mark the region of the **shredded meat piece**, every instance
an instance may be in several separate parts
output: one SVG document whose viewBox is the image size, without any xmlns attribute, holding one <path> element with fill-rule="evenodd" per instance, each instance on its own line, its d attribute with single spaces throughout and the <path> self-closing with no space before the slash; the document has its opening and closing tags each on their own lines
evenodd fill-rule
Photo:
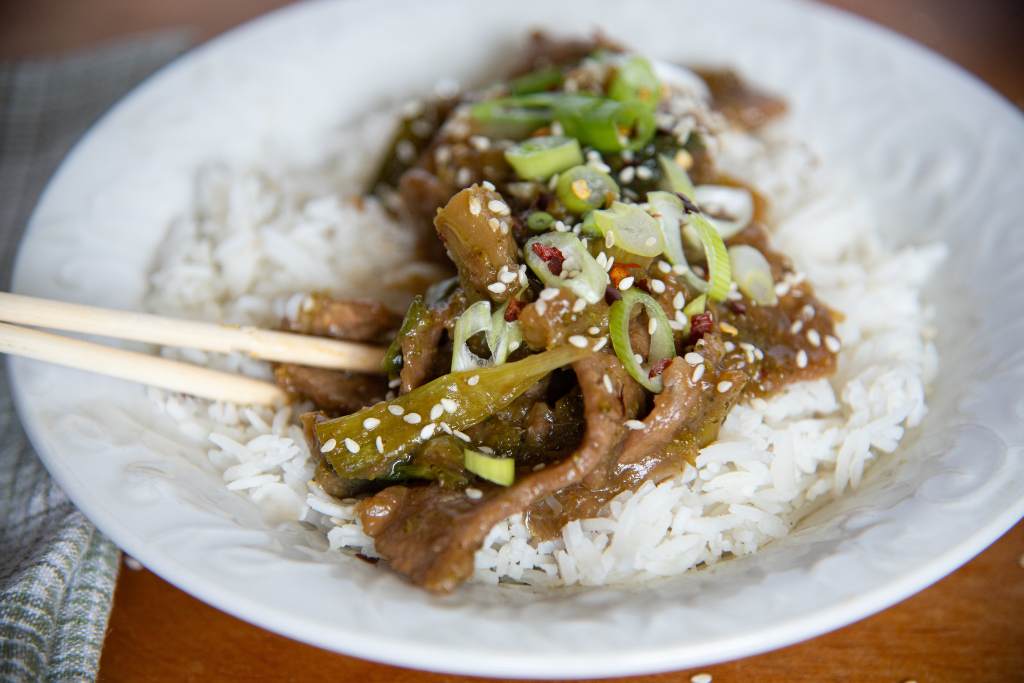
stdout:
<svg viewBox="0 0 1024 683">
<path fill-rule="evenodd" d="M 286 320 L 283 326 L 286 330 L 303 334 L 326 337 L 358 342 L 382 342 L 390 338 L 400 326 L 402 317 L 378 302 L 363 300 L 344 300 L 332 299 L 324 295 L 314 294 L 302 308 L 295 320 Z"/>
<path fill-rule="evenodd" d="M 607 354 L 597 354 L 578 361 L 573 367 L 583 392 L 587 423 L 582 443 L 574 453 L 557 464 L 522 476 L 512 487 L 480 486 L 481 496 L 476 501 L 462 492 L 447 491 L 435 485 L 414 487 L 398 486 L 388 488 L 359 505 L 364 530 L 375 539 L 376 550 L 398 571 L 410 577 L 413 582 L 437 593 L 449 592 L 472 574 L 474 554 L 494 525 L 511 514 L 522 512 L 535 502 L 565 487 L 580 481 L 591 471 L 616 455 L 625 433 L 623 425 L 627 412 L 621 387 L 619 393 L 608 393 L 601 378 L 608 373 L 615 374 L 616 358 Z"/>
<path fill-rule="evenodd" d="M 347 414 L 382 400 L 387 392 L 386 378 L 379 376 L 290 364 L 277 365 L 274 372 L 276 383 L 290 394 L 312 401 L 316 406 L 334 414 Z"/>
</svg>

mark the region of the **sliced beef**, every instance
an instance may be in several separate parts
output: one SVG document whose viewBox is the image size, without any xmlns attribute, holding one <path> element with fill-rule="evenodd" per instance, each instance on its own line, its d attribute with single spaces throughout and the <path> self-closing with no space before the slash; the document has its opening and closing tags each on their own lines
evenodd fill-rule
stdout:
<svg viewBox="0 0 1024 683">
<path fill-rule="evenodd" d="M 274 372 L 276 383 L 292 396 L 312 401 L 317 407 L 330 413 L 339 415 L 352 413 L 364 407 L 383 400 L 387 391 L 387 379 L 380 376 L 290 364 L 277 365 Z"/>
<path fill-rule="evenodd" d="M 567 343 L 568 338 L 575 335 L 589 336 L 594 343 L 607 332 L 607 319 L 608 307 L 602 302 L 588 306 L 581 312 L 574 311 L 573 306 L 578 299 L 569 289 L 560 289 L 557 295 L 550 299 L 534 302 L 523 307 L 518 319 L 522 329 L 524 340 L 530 348 L 537 349 L 551 348 Z M 598 334 L 592 335 L 587 331 L 594 327 L 598 327 Z"/>
<path fill-rule="evenodd" d="M 435 485 L 413 487 L 399 486 L 389 488 L 361 503 L 360 512 L 364 530 L 375 539 L 376 549 L 394 568 L 428 590 L 440 593 L 449 592 L 472 574 L 473 555 L 494 525 L 511 514 L 523 512 L 535 502 L 583 479 L 590 471 L 616 456 L 625 434 L 623 423 L 627 416 L 623 386 L 611 393 L 607 391 L 602 378 L 607 374 L 615 374 L 618 361 L 608 354 L 596 354 L 573 364 L 583 393 L 587 424 L 582 443 L 570 457 L 539 471 L 525 473 L 512 487 L 478 486 L 483 494 L 476 500 L 461 492 L 447 490 Z"/>
<path fill-rule="evenodd" d="M 399 327 L 402 321 L 401 316 L 379 303 L 371 301 L 334 299 L 320 294 L 313 294 L 301 308 L 296 320 L 286 320 L 283 326 L 286 330 L 303 334 L 325 337 L 357 342 L 378 343 L 387 341 Z"/>
</svg>

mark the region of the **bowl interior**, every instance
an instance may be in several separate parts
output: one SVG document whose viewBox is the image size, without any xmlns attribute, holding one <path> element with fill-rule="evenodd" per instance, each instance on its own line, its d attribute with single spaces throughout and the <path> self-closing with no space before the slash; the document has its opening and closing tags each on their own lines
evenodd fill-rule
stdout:
<svg viewBox="0 0 1024 683">
<path fill-rule="evenodd" d="M 134 385 L 22 360 L 11 361 L 18 410 L 41 457 L 71 497 L 104 532 L 153 570 L 207 602 L 259 625 L 327 648 L 406 666 L 477 674 L 574 677 L 636 673 L 702 664 L 753 653 L 824 632 L 893 603 L 950 571 L 990 542 L 1024 513 L 1024 402 L 1019 398 L 1024 369 L 1022 300 L 1012 295 L 1024 281 L 1024 245 L 1010 231 L 1024 219 L 1019 196 L 1019 159 L 1024 158 L 1024 126 L 1016 110 L 950 64 L 891 34 L 836 12 L 800 3 L 722 2 L 521 2 L 477 8 L 450 0 L 432 3 L 312 3 L 275 13 L 192 53 L 151 79 L 102 120 L 66 161 L 43 197 L 19 254 L 14 288 L 23 293 L 125 308 L 139 308 L 152 255 L 172 218 L 188 206 L 194 169 L 206 161 L 314 160 L 330 130 L 376 107 L 427 92 L 442 76 L 477 83 L 502 67 L 527 29 L 538 26 L 579 33 L 596 28 L 664 60 L 731 65 L 792 101 L 791 128 L 857 191 L 872 198 L 881 227 L 895 245 L 945 240 L 953 255 L 931 288 L 942 365 L 925 422 L 896 453 L 873 466 L 860 489 L 807 517 L 793 534 L 749 557 L 642 586 L 540 591 L 517 587 L 468 586 L 450 597 L 434 598 L 352 557 L 323 551 L 322 540 L 302 526 L 268 527 L 249 503 L 224 489 L 201 448 L 183 438 Z"/>
</svg>

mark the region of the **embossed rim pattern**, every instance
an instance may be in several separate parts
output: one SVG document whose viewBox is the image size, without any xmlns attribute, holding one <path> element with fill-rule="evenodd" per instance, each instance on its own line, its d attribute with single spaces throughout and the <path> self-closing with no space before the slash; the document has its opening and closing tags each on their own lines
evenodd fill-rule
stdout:
<svg viewBox="0 0 1024 683">
<path fill-rule="evenodd" d="M 191 171 L 206 159 L 255 160 L 270 154 L 313 159 L 329 129 L 360 111 L 340 91 L 374 102 L 424 90 L 440 74 L 477 77 L 499 66 L 500 54 L 531 23 L 586 31 L 598 22 L 614 35 L 660 57 L 732 64 L 793 100 L 793 127 L 821 153 L 827 165 L 848 172 L 877 203 L 882 226 L 900 243 L 944 239 L 957 255 L 933 290 L 943 367 L 925 424 L 899 453 L 873 467 L 861 490 L 812 515 L 793 535 L 755 555 L 684 577 L 635 588 L 578 589 L 553 593 L 472 587 L 444 600 L 423 595 L 390 575 L 353 560 L 308 553 L 300 530 L 264 528 L 250 505 L 223 490 L 202 463 L 202 450 L 183 443 L 134 386 L 16 359 L 9 363 L 19 415 L 47 467 L 80 508 L 114 541 L 160 575 L 208 603 L 262 627 L 330 649 L 408 667 L 491 676 L 593 677 L 655 672 L 749 655 L 823 633 L 889 606 L 928 585 L 972 557 L 1024 514 L 1024 404 L 1020 397 L 1024 355 L 1014 347 L 1024 331 L 1024 305 L 1007 296 L 1024 284 L 1024 245 L 1010 237 L 1024 219 L 1012 171 L 1024 154 L 1024 124 L 1018 111 L 959 69 L 900 37 L 830 9 L 794 2 L 644 3 L 524 1 L 475 14 L 452 0 L 421 6 L 410 1 L 305 4 L 273 13 L 194 51 L 146 82 L 99 122 L 62 165 L 40 202 L 19 253 L 14 289 L 27 293 L 122 307 L 138 307 L 149 257 L 169 220 L 187 204 Z M 463 38 L 438 47 L 427 36 L 435 26 L 463 28 Z M 695 22 L 703 28 L 681 42 L 679 27 Z M 358 55 L 373 55 L 373 68 L 351 68 Z M 358 626 L 338 619 L 347 610 L 359 616 Z M 974 331 L 967 350 L 961 339 L 965 326 Z"/>
</svg>

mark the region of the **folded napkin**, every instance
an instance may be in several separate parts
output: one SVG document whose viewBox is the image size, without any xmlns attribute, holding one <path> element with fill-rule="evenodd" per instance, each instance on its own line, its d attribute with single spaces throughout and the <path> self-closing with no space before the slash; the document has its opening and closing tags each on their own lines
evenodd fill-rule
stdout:
<svg viewBox="0 0 1024 683">
<path fill-rule="evenodd" d="M 118 567 L 118 549 L 89 523 L 49 476 L 23 432 L 13 409 L 5 365 L 0 372 L 0 681 L 77 681 L 95 679 Z M 17 244 L 42 189 L 72 145 L 99 116 L 138 82 L 185 49 L 189 36 L 184 31 L 137 37 L 85 53 L 56 58 L 0 63 L 0 283 L 8 289 Z"/>
</svg>

